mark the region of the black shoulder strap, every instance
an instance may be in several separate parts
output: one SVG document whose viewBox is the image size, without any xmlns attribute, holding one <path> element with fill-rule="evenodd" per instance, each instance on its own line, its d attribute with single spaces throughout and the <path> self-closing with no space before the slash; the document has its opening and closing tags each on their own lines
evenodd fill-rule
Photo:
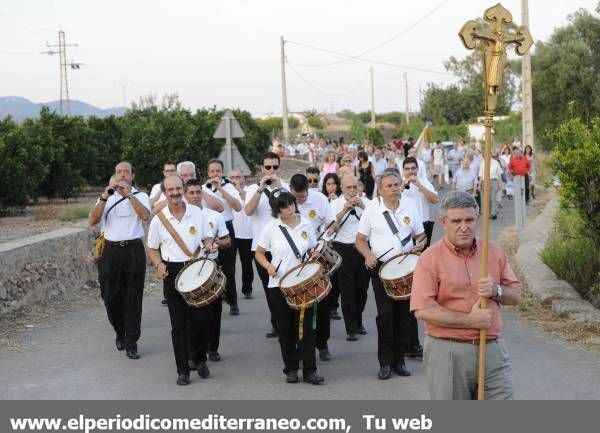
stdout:
<svg viewBox="0 0 600 433">
<path fill-rule="evenodd" d="M 294 254 L 299 261 L 302 257 L 294 242 L 286 228 L 285 226 L 279 225 L 279 227 L 289 244 Z"/>
<path fill-rule="evenodd" d="M 122 197 L 122 198 L 115 202 L 108 210 L 105 216 L 105 220 L 107 220 L 108 215 L 113 208 L 115 208 L 118 204 L 127 199 L 127 197 Z M 133 195 L 140 193 L 139 191 L 136 191 L 131 194 L 135 194 Z"/>
<path fill-rule="evenodd" d="M 393 221 L 389 211 L 387 211 L 387 210 L 383 212 L 384 217 L 394 236 L 398 236 L 399 231 L 397 227 Z M 412 237 L 410 233 L 406 238 L 400 240 L 400 241 L 403 247 L 404 246 L 409 243 Z"/>
</svg>

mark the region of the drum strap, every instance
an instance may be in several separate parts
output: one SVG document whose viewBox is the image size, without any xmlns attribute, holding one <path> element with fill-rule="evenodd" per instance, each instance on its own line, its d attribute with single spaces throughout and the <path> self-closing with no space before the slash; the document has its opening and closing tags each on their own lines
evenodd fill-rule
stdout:
<svg viewBox="0 0 600 433">
<path fill-rule="evenodd" d="M 285 226 L 279 225 L 279 227 L 284 236 L 288 242 L 294 254 L 298 260 L 302 260 L 302 256 L 286 228 Z"/>
<path fill-rule="evenodd" d="M 166 229 L 175 241 L 184 254 L 190 257 L 196 258 L 201 250 L 201 246 L 198 246 L 194 253 L 191 253 L 185 244 L 183 240 L 170 223 L 167 219 L 163 212 L 159 212 L 157 215 L 160 220 Z"/>
<path fill-rule="evenodd" d="M 399 231 L 397 227 L 393 221 L 389 211 L 388 212 L 387 210 L 383 212 L 383 215 L 393 235 L 397 237 Z M 401 240 L 400 241 L 403 247 L 410 242 L 411 238 L 411 234 L 410 233 L 407 237 Z"/>
<path fill-rule="evenodd" d="M 107 211 L 105 215 L 105 220 L 107 220 L 108 214 L 120 203 L 127 199 L 127 197 L 122 197 L 122 198 L 115 202 Z M 131 193 L 134 195 L 141 193 L 139 192 L 141 191 L 136 191 Z"/>
<path fill-rule="evenodd" d="M 349 211 L 341 222 L 333 238 L 334 240 L 339 232 L 339 231 L 351 215 L 354 215 L 358 221 L 360 221 L 360 217 L 356 214 L 356 212 L 355 210 L 353 214 L 352 211 Z"/>
</svg>

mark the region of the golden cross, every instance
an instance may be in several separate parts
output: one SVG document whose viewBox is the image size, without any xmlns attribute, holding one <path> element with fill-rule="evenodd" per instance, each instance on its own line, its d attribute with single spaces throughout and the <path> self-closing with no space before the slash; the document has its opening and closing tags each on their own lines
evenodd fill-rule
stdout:
<svg viewBox="0 0 600 433">
<path fill-rule="evenodd" d="M 523 26 L 518 27 L 515 34 L 507 33 L 506 28 L 512 21 L 512 14 L 499 3 L 485 11 L 483 17 L 490 25 L 482 28 L 477 21 L 471 20 L 467 21 L 459 32 L 459 37 L 467 49 L 475 49 L 477 39 L 486 44 L 485 49 L 484 74 L 485 80 L 485 111 L 494 113 L 496 108 L 496 102 L 502 81 L 504 65 L 506 60 L 506 47 L 511 44 L 516 44 L 515 51 L 518 55 L 524 55 L 533 44 L 533 40 L 527 27 Z"/>
</svg>

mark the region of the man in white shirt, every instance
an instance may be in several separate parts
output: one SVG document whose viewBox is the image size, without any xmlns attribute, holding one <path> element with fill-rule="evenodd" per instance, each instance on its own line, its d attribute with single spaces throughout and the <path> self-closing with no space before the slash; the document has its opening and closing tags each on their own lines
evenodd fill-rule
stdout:
<svg viewBox="0 0 600 433">
<path fill-rule="evenodd" d="M 376 177 L 379 177 L 388 166 L 387 162 L 385 158 L 383 158 L 381 149 L 376 149 L 374 152 L 374 158 L 373 162 L 375 174 Z"/>
<path fill-rule="evenodd" d="M 242 287 L 241 291 L 246 299 L 252 299 L 252 285 L 254 278 L 254 273 L 252 261 L 252 228 L 251 219 L 242 209 L 238 212 L 234 212 L 234 218 L 233 223 L 235 239 L 234 240 L 234 247 L 239 255 L 242 271 Z M 229 177 L 230 181 L 236 189 L 240 198 L 241 203 L 245 203 L 247 187 L 245 184 L 245 178 L 239 169 L 230 170 Z"/>
<path fill-rule="evenodd" d="M 269 202 L 269 196 L 272 191 L 280 188 L 289 189 L 288 185 L 284 183 L 278 175 L 280 160 L 278 156 L 272 152 L 267 152 L 261 158 L 260 166 L 261 168 L 261 178 L 258 184 L 249 185 L 246 192 L 246 197 L 244 205 L 244 212 L 251 217 L 253 234 L 252 251 L 255 252 L 259 236 L 263 228 L 273 219 Z M 267 338 L 276 338 L 278 334 L 275 320 L 272 313 L 272 304 L 268 287 L 269 276 L 265 269 L 255 259 L 257 272 L 261 280 L 271 315 L 271 319 L 272 329 L 266 335 Z M 266 255 L 268 260 L 272 259 L 270 254 L 267 250 Z"/>
<path fill-rule="evenodd" d="M 149 195 L 150 205 L 151 209 L 153 208 L 155 203 L 158 201 L 161 196 L 162 192 L 161 187 L 161 181 L 153 186 Z M 176 174 L 176 164 L 171 161 L 166 161 L 163 166 L 163 179 L 164 179 L 172 175 Z"/>
<path fill-rule="evenodd" d="M 355 248 L 356 233 L 361 216 L 369 200 L 358 195 L 358 179 L 351 175 L 345 175 L 341 181 L 342 195 L 330 203 L 328 221 L 336 220 L 336 231 L 332 241 L 334 250 L 341 256 L 342 262 L 340 267 L 333 277 L 340 291 L 342 312 L 348 341 L 357 341 L 356 334 L 365 335 L 366 331 L 363 325 L 362 316 L 367 300 L 367 291 L 369 283 L 369 272 L 365 269 L 362 257 Z"/>
<path fill-rule="evenodd" d="M 434 179 L 437 177 L 438 188 L 441 189 L 443 188 L 444 173 L 445 155 L 444 149 L 442 143 L 438 140 L 432 152 L 432 175 Z"/>
<path fill-rule="evenodd" d="M 208 161 L 207 170 L 209 181 L 204 188 L 205 191 L 212 192 L 223 204 L 224 209 L 221 214 L 224 219 L 231 238 L 235 237 L 234 229 L 233 225 L 234 213 L 241 211 L 241 205 L 239 195 L 234 185 L 227 179 L 223 177 L 223 171 L 224 167 L 223 162 L 217 159 L 212 159 Z M 232 245 L 230 248 L 224 249 L 219 254 L 221 266 L 227 279 L 226 284 L 226 300 L 230 307 L 230 315 L 239 315 L 239 309 L 237 301 L 237 296 L 235 276 L 235 249 Z"/>
<path fill-rule="evenodd" d="M 210 307 L 190 307 L 175 287 L 175 281 L 178 274 L 197 254 L 202 247 L 216 251 L 217 245 L 205 236 L 205 224 L 200 209 L 186 203 L 183 199 L 184 188 L 181 179 L 176 176 L 170 176 L 164 180 L 162 189 L 168 200 L 167 206 L 151 220 L 148 236 L 148 255 L 156 270 L 157 276 L 164 281 L 163 288 L 170 316 L 172 341 L 178 376 L 177 385 L 186 385 L 190 383 L 190 371 L 189 360 L 196 364 L 200 377 L 206 378 L 210 375 L 206 364 L 206 356 L 208 337 L 208 327 L 210 316 Z M 168 230 L 173 230 L 179 237 L 181 241 L 177 241 Z M 220 303 L 220 299 L 212 303 Z"/>
<path fill-rule="evenodd" d="M 143 243 L 144 231 L 142 223 L 150 218 L 149 198 L 145 193 L 137 191 L 132 185 L 134 177 L 133 168 L 129 162 L 119 162 L 115 168 L 116 185 L 108 185 L 96 203 L 90 214 L 89 221 L 90 225 L 96 225 L 104 218 L 105 245 L 102 258 L 102 276 L 104 300 L 109 321 L 115 330 L 116 336 L 115 345 L 119 351 L 125 349 L 129 359 L 140 359 L 137 349 L 137 342 L 141 333 L 141 323 L 142 303 L 146 266 L 146 255 Z"/>
<path fill-rule="evenodd" d="M 504 188 L 502 180 L 502 168 L 498 160 L 499 159 L 499 155 L 498 151 L 494 151 L 493 156 L 490 160 L 490 217 L 493 221 L 497 219 L 497 207 L 498 203 L 496 199 L 498 191 Z M 479 167 L 478 180 L 478 189 L 480 193 L 483 199 L 483 184 L 485 163 L 481 163 Z"/>
<path fill-rule="evenodd" d="M 460 166 L 460 162 L 462 158 L 462 155 L 458 148 L 458 143 L 454 141 L 452 149 L 449 150 L 447 154 L 447 160 L 449 171 L 449 175 L 452 179 L 457 170 L 458 171 Z"/>
<path fill-rule="evenodd" d="M 222 253 L 231 249 L 231 240 L 225 220 L 222 214 L 214 211 L 206 206 L 202 206 L 202 197 L 204 194 L 203 188 L 199 181 L 195 179 L 190 179 L 185 185 L 184 190 L 185 194 L 185 198 L 189 203 L 199 207 L 201 210 L 204 223 L 205 236 L 218 244 L 218 251 L 215 251 L 208 255 L 208 259 L 215 260 L 223 269 L 222 262 Z M 211 361 L 220 361 L 221 357 L 218 351 L 220 342 L 221 319 L 222 313 L 222 302 L 219 301 L 209 304 L 210 316 L 208 342 L 208 356 Z M 206 256 L 206 250 L 201 250 L 200 257 Z M 191 366 L 194 370 L 197 367 L 192 361 Z"/>
<path fill-rule="evenodd" d="M 419 179 L 424 179 L 428 180 L 427 173 L 427 165 L 425 161 L 421 159 L 417 158 L 417 150 L 415 145 L 408 150 L 408 156 L 416 159 L 418 166 L 417 177 L 418 175 Z M 400 172 L 404 171 L 401 164 L 398 168 L 399 172 Z"/>
<path fill-rule="evenodd" d="M 398 175 L 393 172 L 386 172 L 377 180 L 381 197 L 373 201 L 362 214 L 356 238 L 356 247 L 365 259 L 365 264 L 371 273 L 371 277 L 378 313 L 376 320 L 378 332 L 378 358 L 380 366 L 378 377 L 382 380 L 389 379 L 393 371 L 400 376 L 409 376 L 412 374 L 406 369 L 404 359 L 409 340 L 408 332 L 411 326 L 408 322 L 411 314 L 409 308 L 410 300 L 394 300 L 386 294 L 378 273 L 381 265 L 397 255 L 403 253 L 422 251 L 426 238 L 420 214 L 416 209 L 416 204 L 409 198 L 401 197 L 401 181 Z"/>
<path fill-rule="evenodd" d="M 296 199 L 297 204 L 297 208 L 301 215 L 311 222 L 316 233 L 318 234 L 324 229 L 327 222 L 329 203 L 327 199 L 322 193 L 309 189 L 308 178 L 302 174 L 294 174 L 290 180 L 290 191 Z M 328 346 L 328 341 L 330 337 L 330 318 L 335 292 L 332 288 L 329 294 L 320 301 L 317 311 L 317 319 L 316 346 L 319 351 L 319 356 L 322 361 L 329 361 L 331 357 Z"/>
</svg>

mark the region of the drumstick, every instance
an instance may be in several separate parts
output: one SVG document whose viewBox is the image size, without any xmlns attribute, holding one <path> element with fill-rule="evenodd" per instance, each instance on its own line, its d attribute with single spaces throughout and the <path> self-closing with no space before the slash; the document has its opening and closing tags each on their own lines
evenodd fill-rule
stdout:
<svg viewBox="0 0 600 433">
<path fill-rule="evenodd" d="M 282 263 L 283 259 L 281 259 L 275 270 L 276 275 Z"/>
<path fill-rule="evenodd" d="M 375 259 L 378 260 L 380 259 L 394 249 L 392 248 L 394 247 L 391 248 L 382 254 L 378 257 Z"/>
<path fill-rule="evenodd" d="M 335 221 L 336 220 L 332 220 L 325 228 L 322 233 L 318 236 L 317 241 L 319 241 L 322 237 L 333 224 Z"/>
<path fill-rule="evenodd" d="M 205 248 L 206 252 L 203 262 L 199 271 L 198 276 L 200 276 L 204 266 L 208 258 L 209 252 L 209 250 Z M 213 239 L 212 242 L 213 243 L 215 242 L 218 236 L 218 232 Z"/>
</svg>

